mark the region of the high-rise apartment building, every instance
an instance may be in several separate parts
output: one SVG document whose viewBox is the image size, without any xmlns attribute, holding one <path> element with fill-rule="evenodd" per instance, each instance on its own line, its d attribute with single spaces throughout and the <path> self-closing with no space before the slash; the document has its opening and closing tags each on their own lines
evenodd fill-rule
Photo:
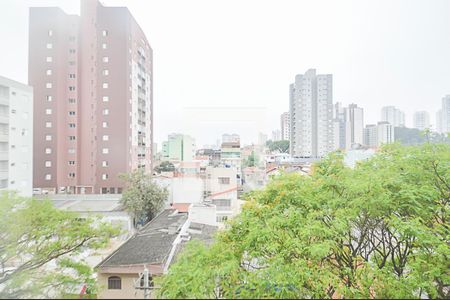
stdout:
<svg viewBox="0 0 450 300">
<path fill-rule="evenodd" d="M 33 88 L 23 84 L 0 76 L 0 190 L 7 190 L 16 191 L 22 196 L 31 196 L 33 183 L 33 117 Z"/>
<path fill-rule="evenodd" d="M 294 83 L 290 85 L 290 123 L 291 125 L 290 152 L 292 156 L 303 157 L 310 157 L 314 158 L 321 157 L 334 150 L 333 129 L 332 74 L 316 75 L 316 69 L 310 69 L 303 75 L 296 75 Z"/>
<path fill-rule="evenodd" d="M 167 141 L 163 142 L 162 147 L 162 159 L 172 161 L 192 161 L 194 158 L 196 149 L 195 144 L 195 139 L 188 135 L 178 134 L 169 134 Z"/>
<path fill-rule="evenodd" d="M 395 127 L 405 127 L 405 113 L 393 106 L 386 106 L 382 108 L 381 115 L 381 120 L 385 122 L 388 122 Z"/>
<path fill-rule="evenodd" d="M 263 146 L 265 146 L 266 142 L 267 142 L 268 138 L 267 134 L 265 134 L 261 132 L 259 132 L 258 135 L 258 139 L 257 144 Z"/>
<path fill-rule="evenodd" d="M 353 145 L 362 145 L 364 142 L 363 138 L 364 132 L 364 124 L 363 109 L 359 107 L 355 104 L 351 104 L 347 107 L 342 107 L 340 103 L 336 103 L 334 106 L 334 149 L 351 149 Z"/>
<path fill-rule="evenodd" d="M 442 106 L 441 108 L 436 115 L 437 123 L 437 131 L 440 133 L 446 133 L 450 132 L 450 95 L 446 95 L 442 100 Z"/>
<path fill-rule="evenodd" d="M 81 15 L 68 15 L 57 7 L 30 8 L 29 29 L 29 84 L 34 87 L 35 104 L 34 109 L 34 186 L 43 192 L 70 193 L 122 193 L 123 182 L 118 178 L 118 174 L 125 173 L 137 168 L 143 168 L 150 173 L 152 162 L 152 105 L 153 92 L 152 83 L 152 50 L 143 32 L 126 7 L 104 7 L 96 0 L 81 0 Z"/>
<path fill-rule="evenodd" d="M 378 122 L 377 125 L 370 124 L 365 127 L 364 132 L 364 144 L 369 147 L 374 148 L 381 146 L 383 144 L 388 144 L 394 142 L 394 126 L 388 122 Z"/>
<path fill-rule="evenodd" d="M 272 141 L 278 141 L 282 140 L 281 135 L 281 130 L 277 129 L 277 130 L 272 131 Z"/>
<path fill-rule="evenodd" d="M 430 128 L 430 116 L 428 112 L 426 111 L 418 111 L 414 113 L 413 122 L 414 128 L 421 130 L 426 130 L 424 129 Z"/>
<path fill-rule="evenodd" d="M 284 140 L 290 140 L 290 113 L 288 112 L 283 112 L 280 117 L 281 127 L 281 139 Z"/>
</svg>

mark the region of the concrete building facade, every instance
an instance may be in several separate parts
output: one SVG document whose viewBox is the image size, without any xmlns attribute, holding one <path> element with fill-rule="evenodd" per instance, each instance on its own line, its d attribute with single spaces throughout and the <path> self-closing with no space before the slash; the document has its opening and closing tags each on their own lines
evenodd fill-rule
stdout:
<svg viewBox="0 0 450 300">
<path fill-rule="evenodd" d="M 388 122 L 378 122 L 377 125 L 371 124 L 367 125 L 364 130 L 364 145 L 365 145 L 371 148 L 375 148 L 379 147 L 383 144 L 393 143 L 395 139 L 394 132 L 394 126 Z"/>
<path fill-rule="evenodd" d="M 344 149 L 348 150 L 352 149 L 352 145 L 362 145 L 364 142 L 364 114 L 363 109 L 359 107 L 355 104 L 351 104 L 347 107 L 342 107 L 341 103 L 337 102 L 334 106 L 334 124 L 333 122 L 334 130 L 334 149 Z"/>
<path fill-rule="evenodd" d="M 16 191 L 22 196 L 31 196 L 33 187 L 33 91 L 32 87 L 26 85 L 0 76 L 0 190 L 7 190 Z"/>
<path fill-rule="evenodd" d="M 426 111 L 418 111 L 414 113 L 413 122 L 413 127 L 420 130 L 424 130 L 430 128 L 430 116 L 428 112 Z"/>
<path fill-rule="evenodd" d="M 153 131 L 152 117 L 153 109 L 152 50 L 143 32 L 126 7 L 104 7 L 96 0 L 81 0 L 81 15 L 68 15 L 58 8 L 50 7 L 30 8 L 29 37 L 29 84 L 33 86 L 35 94 L 34 119 L 34 187 L 45 193 L 122 193 L 123 182 L 118 178 L 118 174 L 125 173 L 137 168 L 143 168 L 150 172 L 152 167 L 152 151 Z"/>
<path fill-rule="evenodd" d="M 437 122 L 437 131 L 440 133 L 446 133 L 450 132 L 450 95 L 446 95 L 442 100 L 442 105 L 436 116 Z"/>
<path fill-rule="evenodd" d="M 172 161 L 190 161 L 194 160 L 196 148 L 195 143 L 195 139 L 188 135 L 178 134 L 173 133 L 168 136 L 168 140 L 162 143 L 162 159 Z"/>
<path fill-rule="evenodd" d="M 284 140 L 290 140 L 290 113 L 288 112 L 283 112 L 280 117 L 281 129 L 281 139 Z"/>
<path fill-rule="evenodd" d="M 381 120 L 384 122 L 389 122 L 392 126 L 397 127 L 405 127 L 405 113 L 393 106 L 386 106 L 382 108 L 381 113 Z"/>
<path fill-rule="evenodd" d="M 290 152 L 292 156 L 317 158 L 322 157 L 334 149 L 333 131 L 332 74 L 316 75 L 316 69 L 310 69 L 303 75 L 296 75 L 294 83 L 290 85 Z"/>
</svg>

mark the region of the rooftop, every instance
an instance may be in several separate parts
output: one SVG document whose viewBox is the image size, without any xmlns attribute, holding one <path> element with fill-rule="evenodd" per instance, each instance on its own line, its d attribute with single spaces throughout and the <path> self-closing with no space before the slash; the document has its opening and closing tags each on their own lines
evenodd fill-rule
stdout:
<svg viewBox="0 0 450 300">
<path fill-rule="evenodd" d="M 187 213 L 180 213 L 175 209 L 166 209 L 148 223 L 137 233 L 97 266 L 100 268 L 105 267 L 115 267 L 135 265 L 150 264 L 161 265 L 165 264 L 173 246 L 173 243 L 177 237 L 180 229 L 187 220 Z"/>
</svg>

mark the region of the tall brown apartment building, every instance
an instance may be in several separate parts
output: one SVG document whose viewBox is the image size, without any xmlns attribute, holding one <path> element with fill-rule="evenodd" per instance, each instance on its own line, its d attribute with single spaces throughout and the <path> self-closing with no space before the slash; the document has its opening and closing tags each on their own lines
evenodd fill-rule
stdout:
<svg viewBox="0 0 450 300">
<path fill-rule="evenodd" d="M 34 87 L 34 170 L 33 179 L 35 192 L 52 193 L 122 193 L 123 183 L 117 176 L 139 167 L 151 172 L 152 163 L 153 119 L 152 50 L 143 32 L 126 7 L 105 7 L 95 0 L 81 0 L 81 15 L 69 15 L 55 7 L 30 8 L 29 37 L 29 84 Z"/>
</svg>

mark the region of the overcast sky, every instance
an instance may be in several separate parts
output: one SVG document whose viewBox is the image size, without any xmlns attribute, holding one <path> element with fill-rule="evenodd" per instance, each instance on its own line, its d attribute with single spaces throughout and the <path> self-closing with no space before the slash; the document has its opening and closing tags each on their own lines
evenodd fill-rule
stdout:
<svg viewBox="0 0 450 300">
<path fill-rule="evenodd" d="M 433 124 L 443 96 L 450 93 L 450 0 L 361 1 L 237 0 L 216 1 L 184 0 L 102 0 L 106 6 L 127 6 L 144 31 L 154 51 L 154 122 L 155 140 L 158 144 L 172 132 L 186 133 L 196 137 L 198 146 L 215 143 L 222 133 L 240 133 L 244 142 L 256 141 L 258 131 L 268 133 L 280 127 L 279 115 L 288 109 L 288 87 L 297 73 L 303 73 L 310 68 L 315 68 L 319 74 L 333 73 L 334 102 L 356 103 L 365 109 L 365 124 L 379 121 L 381 106 L 394 105 L 406 112 L 407 126 L 412 126 L 413 111 L 428 110 Z M 28 6 L 59 6 L 68 13 L 79 14 L 78 0 L 0 0 L 0 75 L 27 83 L 28 21 Z"/>
</svg>

